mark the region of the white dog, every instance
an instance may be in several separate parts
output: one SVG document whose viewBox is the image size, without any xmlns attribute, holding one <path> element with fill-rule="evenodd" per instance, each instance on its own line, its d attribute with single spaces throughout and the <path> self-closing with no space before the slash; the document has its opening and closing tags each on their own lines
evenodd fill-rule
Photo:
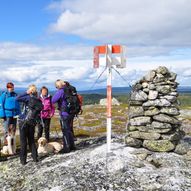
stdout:
<svg viewBox="0 0 191 191">
<path fill-rule="evenodd" d="M 1 154 L 6 155 L 10 154 L 8 152 L 8 146 L 3 146 L 2 151 L 1 149 Z"/>
<path fill-rule="evenodd" d="M 1 151 L 2 154 L 7 155 L 12 155 L 16 154 L 16 137 L 12 135 L 9 135 L 6 137 L 8 145 L 7 146 L 3 146 L 3 149 Z"/>
<path fill-rule="evenodd" d="M 38 144 L 38 154 L 42 155 L 46 155 L 50 153 L 57 153 L 63 149 L 63 145 L 57 142 L 49 142 L 48 144 L 46 138 L 42 137 L 40 139 L 39 137 Z"/>
</svg>

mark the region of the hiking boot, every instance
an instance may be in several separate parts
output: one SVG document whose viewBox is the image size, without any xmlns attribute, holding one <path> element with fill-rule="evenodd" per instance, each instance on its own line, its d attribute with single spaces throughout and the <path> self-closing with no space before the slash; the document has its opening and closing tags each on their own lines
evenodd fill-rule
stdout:
<svg viewBox="0 0 191 191">
<path fill-rule="evenodd" d="M 40 161 L 37 159 L 33 159 L 33 161 L 37 163 L 38 162 Z"/>
<path fill-rule="evenodd" d="M 70 148 L 64 148 L 64 150 L 63 148 L 61 152 L 64 153 L 69 153 L 70 152 Z"/>
<path fill-rule="evenodd" d="M 74 146 L 70 147 L 70 149 L 71 150 L 75 151 L 77 149 L 75 148 L 77 147 Z"/>
<path fill-rule="evenodd" d="M 23 166 L 27 164 L 27 162 L 25 161 L 20 161 Z"/>
</svg>

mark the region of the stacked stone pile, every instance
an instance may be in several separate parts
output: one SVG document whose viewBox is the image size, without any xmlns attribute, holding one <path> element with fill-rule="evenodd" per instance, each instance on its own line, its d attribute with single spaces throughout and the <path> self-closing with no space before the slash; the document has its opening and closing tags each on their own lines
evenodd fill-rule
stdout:
<svg viewBox="0 0 191 191">
<path fill-rule="evenodd" d="M 170 71 L 165 67 L 160 66 L 155 70 L 149 71 L 149 73 L 133 86 L 133 89 L 131 93 L 129 104 L 129 110 L 128 114 L 129 118 L 129 122 L 127 128 L 126 144 L 129 146 L 140 147 L 144 147 L 152 151 L 170 151 L 174 150 L 181 137 L 179 129 L 180 125 L 180 121 L 176 118 L 180 114 L 179 111 L 177 97 L 178 97 L 177 88 L 178 84 L 176 81 L 176 74 Z"/>
</svg>

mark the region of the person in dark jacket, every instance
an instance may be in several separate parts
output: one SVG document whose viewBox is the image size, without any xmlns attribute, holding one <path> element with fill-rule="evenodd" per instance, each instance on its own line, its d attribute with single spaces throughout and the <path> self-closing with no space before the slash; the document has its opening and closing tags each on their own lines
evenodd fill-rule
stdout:
<svg viewBox="0 0 191 191">
<path fill-rule="evenodd" d="M 38 122 L 38 140 L 41 136 L 42 138 L 43 130 L 44 128 L 45 136 L 46 140 L 47 138 L 47 142 L 49 142 L 50 134 L 49 136 L 51 118 L 53 117 L 55 110 L 55 108 L 51 101 L 52 97 L 48 94 L 48 88 L 44 86 L 41 88 L 40 95 L 40 99 L 42 102 L 43 106 L 43 110 L 41 112 L 40 117 L 41 119 L 39 124 Z"/>
<path fill-rule="evenodd" d="M 52 98 L 52 102 L 53 104 L 57 103 L 58 104 L 58 108 L 60 115 L 60 119 L 63 136 L 63 152 L 66 153 L 72 151 L 70 150 L 75 150 L 75 146 L 74 141 L 73 134 L 70 127 L 70 117 L 67 111 L 67 104 L 64 92 L 64 87 L 65 83 L 61 80 L 57 80 L 55 83 L 56 88 L 58 89 L 57 91 Z"/>
<path fill-rule="evenodd" d="M 73 122 L 74 124 L 74 118 L 77 117 L 78 114 L 82 114 L 83 110 L 82 109 L 82 99 L 83 99 L 81 95 L 77 94 L 77 91 L 75 87 L 71 85 L 68 81 L 64 81 L 65 85 L 63 86 L 66 87 L 68 89 L 70 89 L 70 94 L 72 94 L 72 95 L 77 97 L 77 99 L 78 103 L 79 103 L 79 108 L 77 108 L 78 110 L 73 110 L 73 112 L 70 112 L 70 127 L 73 134 L 74 140 L 75 141 L 77 141 L 77 137 L 76 139 L 74 132 L 74 127 Z M 78 104 L 76 103 L 75 102 L 75 109 L 76 109 L 76 107 L 77 105 L 78 107 Z"/>
<path fill-rule="evenodd" d="M 28 162 L 26 162 L 27 156 L 27 141 L 29 146 L 29 147 L 32 152 L 32 157 L 34 162 L 38 162 L 37 148 L 35 142 L 34 135 L 35 131 L 35 127 L 36 123 L 30 124 L 26 123 L 26 121 L 27 115 L 29 102 L 32 96 L 37 97 L 37 89 L 35 85 L 30 85 L 27 91 L 27 92 L 24 93 L 20 95 L 16 98 L 19 102 L 23 104 L 23 110 L 19 117 L 19 121 L 20 139 L 21 146 L 20 155 L 20 161 L 22 165 L 24 165 Z"/>
</svg>

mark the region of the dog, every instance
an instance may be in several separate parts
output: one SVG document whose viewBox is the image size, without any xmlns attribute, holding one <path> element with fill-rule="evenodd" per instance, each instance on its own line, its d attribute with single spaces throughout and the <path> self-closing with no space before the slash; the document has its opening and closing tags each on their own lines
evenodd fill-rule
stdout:
<svg viewBox="0 0 191 191">
<path fill-rule="evenodd" d="M 16 154 L 16 137 L 12 135 L 8 135 L 6 138 L 8 146 L 7 144 L 7 146 L 3 146 L 3 149 L 2 147 L 1 153 L 5 155 L 12 155 Z"/>
<path fill-rule="evenodd" d="M 39 155 L 46 155 L 52 153 L 56 153 L 60 152 L 63 148 L 63 145 L 57 142 L 49 142 L 48 144 L 46 138 L 42 137 L 40 139 L 39 137 L 38 143 L 38 147 L 37 151 Z"/>
<path fill-rule="evenodd" d="M 9 155 L 8 148 L 8 146 L 3 146 L 2 151 L 1 149 L 1 154 L 5 155 Z"/>
</svg>

